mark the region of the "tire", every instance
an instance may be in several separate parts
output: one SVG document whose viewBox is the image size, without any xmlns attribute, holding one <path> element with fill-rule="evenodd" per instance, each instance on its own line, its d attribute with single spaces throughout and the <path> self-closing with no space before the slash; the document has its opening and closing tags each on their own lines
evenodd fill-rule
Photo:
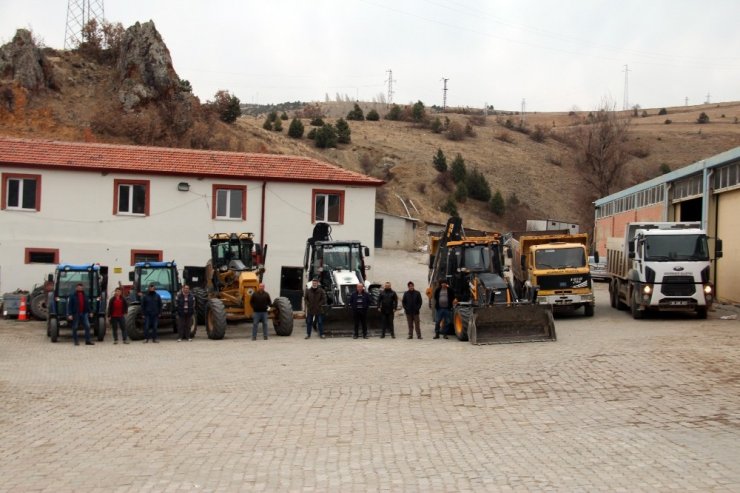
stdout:
<svg viewBox="0 0 740 493">
<path fill-rule="evenodd" d="M 635 298 L 634 292 L 630 292 L 630 306 L 631 312 L 633 319 L 638 320 L 644 318 L 644 312 L 640 310 Z"/>
<path fill-rule="evenodd" d="M 106 334 L 106 319 L 102 316 L 98 316 L 96 320 L 95 334 L 98 342 L 103 342 Z"/>
<path fill-rule="evenodd" d="M 198 324 L 197 315 L 194 314 L 191 320 L 192 320 L 191 325 L 189 328 L 189 338 L 192 339 L 195 337 L 197 330 Z"/>
<path fill-rule="evenodd" d="M 36 319 L 41 320 L 47 320 L 48 316 L 48 310 L 47 303 L 48 297 L 46 293 L 44 293 L 43 289 L 39 290 L 37 289 L 31 294 L 30 303 L 30 309 L 31 313 Z"/>
<path fill-rule="evenodd" d="M 370 300 L 370 307 L 378 307 L 381 290 L 379 286 L 371 286 L 368 291 L 369 296 Z"/>
<path fill-rule="evenodd" d="M 697 318 L 702 319 L 707 319 L 708 315 L 708 310 L 706 306 L 702 307 L 697 307 L 696 311 L 697 315 Z"/>
<path fill-rule="evenodd" d="M 124 320 L 126 330 L 128 337 L 132 340 L 140 340 L 144 339 L 144 327 L 142 311 L 140 305 L 134 305 L 129 307 Z"/>
<path fill-rule="evenodd" d="M 192 292 L 196 301 L 195 306 L 195 316 L 196 324 L 205 324 L 205 319 L 206 314 L 208 299 L 208 294 L 206 290 L 202 288 L 193 288 Z"/>
<path fill-rule="evenodd" d="M 610 302 L 611 307 L 616 309 L 617 307 L 617 298 L 618 296 L 613 282 L 610 282 L 609 286 Z"/>
<path fill-rule="evenodd" d="M 458 305 L 453 309 L 453 322 L 452 324 L 456 335 L 459 340 L 464 342 L 469 340 L 468 335 L 468 329 L 473 313 L 473 308 L 466 305 L 462 306 Z"/>
<path fill-rule="evenodd" d="M 584 315 L 587 317 L 593 317 L 594 315 L 594 306 L 590 304 L 586 304 L 585 306 L 584 304 Z"/>
<path fill-rule="evenodd" d="M 52 343 L 56 343 L 58 341 L 59 331 L 59 324 L 57 318 L 54 317 L 49 319 L 48 324 L 48 330 L 50 339 Z"/>
<path fill-rule="evenodd" d="M 205 326 L 208 338 L 214 340 L 220 340 L 224 338 L 227 324 L 226 311 L 223 302 L 217 298 L 213 298 L 208 300 L 206 307 Z"/>
<path fill-rule="evenodd" d="M 622 311 L 626 311 L 629 307 L 626 303 L 622 302 L 620 298 L 619 297 L 619 282 L 615 280 L 614 288 L 615 286 L 614 292 L 616 307 L 617 309 Z"/>
<path fill-rule="evenodd" d="M 272 304 L 273 312 L 273 326 L 275 331 L 278 336 L 291 336 L 293 329 L 293 315 L 292 306 L 289 300 L 284 297 L 277 297 Z"/>
</svg>

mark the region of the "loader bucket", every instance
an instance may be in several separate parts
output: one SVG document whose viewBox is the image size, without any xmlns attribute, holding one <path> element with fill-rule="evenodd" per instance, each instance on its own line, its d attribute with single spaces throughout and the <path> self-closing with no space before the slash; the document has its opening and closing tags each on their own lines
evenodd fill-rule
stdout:
<svg viewBox="0 0 740 493">
<path fill-rule="evenodd" d="M 468 334 L 470 342 L 476 345 L 523 342 L 534 342 L 556 340 L 556 335 L 551 305 L 538 305 L 527 303 L 512 303 L 476 308 L 468 328 Z"/>
</svg>

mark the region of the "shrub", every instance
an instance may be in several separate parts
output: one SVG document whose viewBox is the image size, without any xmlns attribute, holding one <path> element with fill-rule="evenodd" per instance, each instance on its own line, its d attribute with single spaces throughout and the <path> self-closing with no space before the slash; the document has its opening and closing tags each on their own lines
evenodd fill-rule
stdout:
<svg viewBox="0 0 740 493">
<path fill-rule="evenodd" d="M 463 181 L 458 183 L 455 192 L 454 197 L 456 202 L 461 203 L 465 203 L 467 200 L 469 194 L 468 189 L 466 183 Z"/>
<path fill-rule="evenodd" d="M 337 133 L 334 127 L 330 124 L 326 124 L 317 129 L 314 140 L 316 147 L 325 148 L 336 147 L 337 143 Z"/>
<path fill-rule="evenodd" d="M 710 123 L 709 122 L 709 116 L 704 112 L 702 112 L 697 119 L 697 123 L 702 124 Z"/>
<path fill-rule="evenodd" d="M 336 127 L 337 139 L 338 143 L 347 144 L 351 142 L 351 130 L 347 122 L 341 117 L 336 123 Z"/>
<path fill-rule="evenodd" d="M 378 113 L 375 109 L 371 109 L 367 114 L 366 116 L 366 120 L 371 121 L 377 121 L 381 118 L 380 117 Z"/>
<path fill-rule="evenodd" d="M 214 100 L 212 104 L 219 116 L 219 119 L 224 122 L 229 124 L 234 123 L 241 114 L 240 102 L 238 98 L 232 95 L 227 91 L 223 90 L 219 90 L 215 95 Z"/>
<path fill-rule="evenodd" d="M 314 140 L 316 136 L 317 132 L 317 128 L 312 128 L 308 133 L 306 137 L 309 139 Z"/>
<path fill-rule="evenodd" d="M 316 117 L 310 120 L 310 126 L 321 127 L 325 125 L 325 123 L 321 117 Z"/>
<path fill-rule="evenodd" d="M 426 112 L 424 104 L 420 100 L 412 106 L 412 118 L 415 123 L 419 123 L 423 122 L 426 118 Z"/>
<path fill-rule="evenodd" d="M 468 117 L 468 121 L 471 125 L 476 126 L 485 126 L 486 124 L 486 117 L 483 115 L 472 115 Z"/>
<path fill-rule="evenodd" d="M 491 199 L 491 192 L 489 184 L 485 176 L 475 168 L 467 174 L 463 183 L 465 182 L 469 198 L 476 200 L 487 202 Z"/>
<path fill-rule="evenodd" d="M 448 139 L 455 141 L 460 141 L 464 139 L 465 131 L 462 125 L 458 122 L 454 121 L 449 123 L 446 134 Z"/>
<path fill-rule="evenodd" d="M 628 152 L 633 156 L 642 159 L 648 157 L 650 154 L 650 150 L 646 147 L 634 147 Z"/>
<path fill-rule="evenodd" d="M 363 112 L 359 105 L 360 104 L 355 103 L 354 106 L 353 110 L 352 110 L 348 113 L 346 118 L 347 120 L 360 121 L 364 121 L 365 117 Z"/>
<path fill-rule="evenodd" d="M 422 183 L 417 183 L 417 191 L 421 194 L 426 194 L 426 183 L 420 182 Z"/>
<path fill-rule="evenodd" d="M 280 117 L 281 120 L 286 121 L 289 119 L 289 118 L 286 112 L 284 111 L 283 111 Z"/>
<path fill-rule="evenodd" d="M 470 123 L 466 123 L 464 130 L 465 135 L 471 137 L 476 137 L 477 134 Z"/>
<path fill-rule="evenodd" d="M 670 166 L 665 163 L 662 163 L 659 168 L 661 174 L 666 174 L 672 171 L 670 167 Z"/>
<path fill-rule="evenodd" d="M 671 124 L 672 122 L 672 120 L 670 119 L 666 119 L 664 122 L 664 124 Z"/>
<path fill-rule="evenodd" d="M 438 174 L 434 181 L 438 185 L 443 189 L 448 192 L 452 191 L 454 188 L 454 181 L 450 172 L 446 171 Z"/>
<path fill-rule="evenodd" d="M 304 125 L 299 119 L 295 118 L 291 122 L 288 131 L 288 135 L 293 138 L 298 138 L 298 139 L 302 138 L 304 131 Z"/>
<path fill-rule="evenodd" d="M 452 177 L 455 183 L 459 183 L 465 180 L 466 172 L 466 167 L 465 162 L 462 156 L 458 153 L 453 161 L 451 165 L 451 171 Z"/>
<path fill-rule="evenodd" d="M 437 133 L 437 134 L 441 133 L 443 129 L 443 125 L 439 117 L 435 117 L 430 126 L 431 129 L 433 133 Z"/>
<path fill-rule="evenodd" d="M 495 136 L 496 139 L 506 143 L 512 143 L 513 141 L 512 137 L 510 133 L 504 131 L 499 133 Z"/>
<path fill-rule="evenodd" d="M 550 155 L 550 156 L 547 158 L 550 163 L 557 166 L 562 166 L 562 159 L 559 157 Z"/>
<path fill-rule="evenodd" d="M 268 117 L 269 121 L 274 122 L 278 119 L 278 116 L 276 111 L 271 111 L 268 115 Z"/>
<path fill-rule="evenodd" d="M 641 118 L 642 116 L 643 118 L 649 116 L 648 112 L 646 111 L 648 110 L 643 110 L 641 114 Z"/>
<path fill-rule="evenodd" d="M 515 192 L 512 192 L 507 201 L 507 207 L 512 208 L 519 206 L 521 202 L 520 201 L 517 196 Z"/>
<path fill-rule="evenodd" d="M 266 118 L 263 124 L 263 129 L 270 131 L 272 131 L 272 123 L 269 118 Z"/>
<path fill-rule="evenodd" d="M 393 104 L 390 109 L 388 113 L 385 115 L 385 119 L 393 121 L 397 121 L 401 119 L 401 109 L 397 104 Z"/>
<path fill-rule="evenodd" d="M 370 175 L 373 170 L 374 166 L 371 157 L 367 154 L 363 154 L 359 160 L 360 167 L 365 175 Z"/>
<path fill-rule="evenodd" d="M 450 215 L 454 217 L 460 217 L 455 203 L 452 197 L 448 197 L 447 199 L 440 208 L 441 211 Z"/>
<path fill-rule="evenodd" d="M 443 172 L 447 171 L 448 167 L 446 157 L 441 149 L 438 149 L 437 153 L 433 158 L 433 164 L 435 169 L 439 172 Z"/>
<path fill-rule="evenodd" d="M 532 141 L 539 143 L 543 143 L 546 139 L 547 133 L 547 129 L 541 125 L 536 125 L 534 129 L 529 136 Z"/>
<path fill-rule="evenodd" d="M 661 108 L 658 113 L 658 115 L 662 116 L 663 115 L 667 115 L 668 113 L 666 108 Z"/>
<path fill-rule="evenodd" d="M 276 119 L 273 124 L 273 131 L 280 132 L 282 132 L 283 127 L 282 126 L 282 120 L 280 119 Z"/>
<path fill-rule="evenodd" d="M 496 190 L 495 194 L 493 196 L 490 200 L 489 204 L 489 208 L 492 212 L 498 216 L 503 216 L 506 210 L 506 206 L 500 190 Z"/>
</svg>

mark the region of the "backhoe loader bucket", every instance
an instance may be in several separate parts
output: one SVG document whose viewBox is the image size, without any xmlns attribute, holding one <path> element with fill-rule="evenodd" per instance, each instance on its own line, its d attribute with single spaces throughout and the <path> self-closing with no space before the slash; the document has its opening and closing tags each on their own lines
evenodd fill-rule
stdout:
<svg viewBox="0 0 740 493">
<path fill-rule="evenodd" d="M 538 305 L 527 303 L 512 303 L 510 304 L 500 304 L 476 308 L 468 328 L 468 334 L 470 342 L 476 345 L 523 342 L 556 341 L 556 335 L 551 305 Z"/>
</svg>

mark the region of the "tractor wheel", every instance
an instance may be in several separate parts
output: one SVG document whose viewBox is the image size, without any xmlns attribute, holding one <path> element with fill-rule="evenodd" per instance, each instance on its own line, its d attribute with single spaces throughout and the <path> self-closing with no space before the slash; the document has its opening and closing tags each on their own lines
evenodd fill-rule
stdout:
<svg viewBox="0 0 740 493">
<path fill-rule="evenodd" d="M 55 343 L 58 341 L 59 331 L 59 324 L 57 318 L 50 318 L 48 324 L 48 329 L 49 335 L 51 342 Z"/>
<path fill-rule="evenodd" d="M 638 305 L 635 299 L 635 293 L 630 292 L 630 298 L 631 302 L 630 306 L 633 319 L 638 320 L 644 318 L 644 312 L 640 310 Z"/>
<path fill-rule="evenodd" d="M 129 308 L 125 316 L 124 323 L 128 337 L 132 340 L 142 340 L 144 337 L 144 324 L 142 312 L 140 304 L 129 307 Z"/>
<path fill-rule="evenodd" d="M 370 300 L 370 306 L 373 307 L 377 307 L 379 304 L 379 299 L 381 291 L 380 287 L 378 286 L 371 286 L 368 290 L 368 292 Z"/>
<path fill-rule="evenodd" d="M 214 340 L 219 340 L 224 338 L 227 324 L 226 311 L 222 300 L 217 298 L 213 298 L 208 300 L 206 307 L 205 326 L 208 338 Z"/>
<path fill-rule="evenodd" d="M 293 329 L 293 315 L 292 306 L 289 300 L 284 297 L 277 297 L 272 304 L 273 312 L 273 326 L 277 335 L 280 336 L 291 336 Z"/>
<path fill-rule="evenodd" d="M 99 316 L 96 320 L 95 334 L 98 342 L 103 342 L 106 334 L 106 320 L 104 316 Z"/>
<path fill-rule="evenodd" d="M 584 305 L 584 315 L 587 317 L 593 317 L 594 315 L 594 305 L 589 304 L 585 304 L 587 305 Z"/>
<path fill-rule="evenodd" d="M 706 306 L 702 306 L 704 307 L 697 307 L 696 311 L 698 319 L 707 319 L 708 315 L 708 310 Z"/>
<path fill-rule="evenodd" d="M 460 341 L 468 341 L 468 329 L 473 313 L 472 307 L 464 305 L 459 305 L 454 308 L 453 315 L 453 323 L 455 334 Z"/>
<path fill-rule="evenodd" d="M 31 313 L 36 319 L 41 320 L 46 320 L 48 317 L 48 312 L 47 301 L 48 297 L 46 293 L 44 293 L 43 289 L 35 289 L 31 295 L 30 300 L 30 309 Z"/>
<path fill-rule="evenodd" d="M 206 314 L 208 299 L 208 294 L 206 290 L 202 288 L 193 288 L 192 291 L 196 302 L 195 305 L 195 319 L 197 324 L 201 324 L 205 323 L 205 318 Z"/>
<path fill-rule="evenodd" d="M 189 338 L 191 339 L 195 337 L 197 330 L 198 323 L 197 316 L 195 313 L 191 319 L 191 324 L 189 328 Z"/>
</svg>

